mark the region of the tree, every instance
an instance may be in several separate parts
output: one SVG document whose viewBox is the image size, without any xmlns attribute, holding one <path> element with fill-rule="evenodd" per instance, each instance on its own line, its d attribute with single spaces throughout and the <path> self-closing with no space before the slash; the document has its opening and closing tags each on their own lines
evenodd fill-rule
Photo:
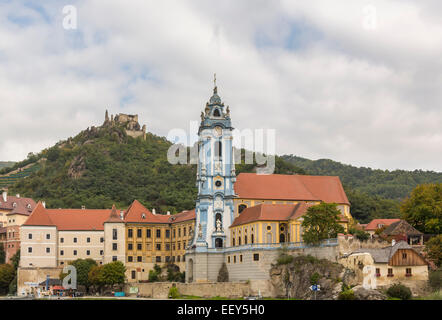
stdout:
<svg viewBox="0 0 442 320">
<path fill-rule="evenodd" d="M 104 284 L 109 285 L 112 287 L 116 284 L 120 285 L 124 283 L 125 279 L 125 273 L 126 269 L 124 265 L 121 261 L 113 261 L 113 262 L 103 265 L 102 273 L 101 276 L 104 283 Z"/>
<path fill-rule="evenodd" d="M 3 244 L 0 243 L 0 264 L 4 264 L 5 262 L 6 252 L 5 252 Z"/>
<path fill-rule="evenodd" d="M 427 242 L 425 247 L 425 251 L 428 255 L 428 256 L 438 267 L 442 267 L 442 234 L 433 237 L 428 241 Z"/>
<path fill-rule="evenodd" d="M 20 248 L 11 258 L 10 260 L 12 265 L 14 268 L 15 272 L 17 272 L 18 266 L 19 268 L 20 256 Z"/>
<path fill-rule="evenodd" d="M 90 270 L 88 276 L 88 280 L 90 285 L 92 286 L 101 293 L 102 289 L 105 284 L 103 277 L 103 266 L 93 266 Z"/>
<path fill-rule="evenodd" d="M 218 282 L 228 282 L 229 280 L 229 275 L 226 263 L 224 261 L 219 271 L 219 273 L 217 279 Z"/>
<path fill-rule="evenodd" d="M 442 232 L 442 183 L 436 184 L 423 184 L 418 186 L 413 190 L 408 198 L 404 200 L 401 206 L 401 211 L 403 219 L 410 223 L 414 227 L 423 233 L 438 234 Z"/>
<path fill-rule="evenodd" d="M 89 280 L 89 273 L 93 267 L 97 265 L 96 261 L 92 259 L 78 259 L 73 261 L 69 264 L 76 268 L 77 276 L 77 284 L 85 286 L 86 290 L 87 293 L 91 284 Z M 67 274 L 61 273 L 60 278 L 62 281 L 64 278 Z"/>
<path fill-rule="evenodd" d="M 321 203 L 320 204 L 307 208 L 307 213 L 303 217 L 302 227 L 304 228 L 303 241 L 309 244 L 319 244 L 323 240 L 336 237 L 338 233 L 344 233 L 344 227 L 339 224 L 341 213 L 337 208 L 337 204 Z"/>
<path fill-rule="evenodd" d="M 14 267 L 10 264 L 1 264 L 0 267 L 0 294 L 4 294 L 8 293 L 10 284 L 14 280 L 15 276 L 15 272 Z"/>
</svg>

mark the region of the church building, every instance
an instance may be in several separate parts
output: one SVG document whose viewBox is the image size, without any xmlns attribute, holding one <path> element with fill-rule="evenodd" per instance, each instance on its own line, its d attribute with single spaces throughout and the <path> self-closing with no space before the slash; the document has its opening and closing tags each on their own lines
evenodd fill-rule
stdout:
<svg viewBox="0 0 442 320">
<path fill-rule="evenodd" d="M 226 262 L 232 280 L 250 280 L 252 270 L 256 270 L 255 277 L 265 279 L 267 276 L 258 265 L 265 249 L 278 249 L 283 243 L 302 247 L 302 217 L 310 206 L 323 202 L 336 204 L 341 213 L 341 223 L 347 231 L 351 218 L 350 205 L 341 183 L 339 177 L 324 176 L 291 175 L 242 173 L 236 176 L 234 163 L 232 127 L 229 107 L 225 108 L 215 84 L 212 96 L 201 114 L 201 122 L 199 127 L 197 181 L 198 194 L 195 207 L 196 221 L 193 239 L 186 251 L 186 282 L 197 282 L 216 281 L 221 265 Z"/>
</svg>

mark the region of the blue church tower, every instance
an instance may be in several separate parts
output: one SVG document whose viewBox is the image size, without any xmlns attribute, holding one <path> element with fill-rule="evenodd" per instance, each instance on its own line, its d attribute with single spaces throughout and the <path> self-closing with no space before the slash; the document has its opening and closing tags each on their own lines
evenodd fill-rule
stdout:
<svg viewBox="0 0 442 320">
<path fill-rule="evenodd" d="M 198 156 L 197 177 L 196 181 L 198 192 L 196 203 L 196 225 L 193 242 L 196 252 L 203 252 L 213 250 L 220 251 L 230 243 L 228 229 L 233 221 L 233 199 L 235 195 L 233 186 L 236 179 L 233 149 L 233 138 L 229 107 L 225 106 L 218 94 L 215 77 L 213 93 L 206 105 L 204 112 L 201 112 L 201 121 L 198 133 Z"/>
</svg>

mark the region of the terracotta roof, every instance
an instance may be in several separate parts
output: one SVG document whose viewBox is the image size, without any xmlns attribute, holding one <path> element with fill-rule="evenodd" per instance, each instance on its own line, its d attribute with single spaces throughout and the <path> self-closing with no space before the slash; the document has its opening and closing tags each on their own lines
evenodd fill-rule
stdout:
<svg viewBox="0 0 442 320">
<path fill-rule="evenodd" d="M 24 226 L 56 226 L 59 231 L 71 231 L 94 230 L 104 230 L 104 226 L 103 224 L 110 216 L 112 210 L 106 209 L 47 209 L 39 202 L 31 215 L 24 224 Z"/>
<path fill-rule="evenodd" d="M 124 220 L 127 222 L 150 223 L 169 223 L 170 215 L 156 214 L 155 215 L 149 210 L 142 205 L 138 200 L 134 200 L 134 201 L 127 210 Z"/>
<path fill-rule="evenodd" d="M 119 223 L 123 222 L 119 213 L 118 213 L 116 208 L 113 204 L 109 218 L 104 222 L 111 223 Z"/>
<path fill-rule="evenodd" d="M 7 201 L 5 203 L 2 194 L 0 194 L 0 210 L 9 210 L 14 211 L 17 207 L 21 207 L 22 208 L 18 211 L 16 210 L 15 214 L 21 214 L 30 215 L 33 210 L 36 206 L 36 204 L 34 200 L 30 198 L 25 198 L 13 196 L 8 196 L 6 197 Z M 13 206 L 15 202 L 16 206 Z M 29 206 L 31 208 L 28 208 L 28 204 Z"/>
<path fill-rule="evenodd" d="M 423 233 L 419 231 L 410 225 L 407 221 L 403 220 L 398 221 L 391 224 L 384 230 L 382 234 L 389 236 L 398 235 L 422 235 Z"/>
<path fill-rule="evenodd" d="M 169 221 L 171 223 L 177 223 L 185 221 L 190 220 L 196 219 L 196 216 L 195 209 L 188 211 L 183 211 L 174 215 L 170 216 Z"/>
<path fill-rule="evenodd" d="M 288 200 L 322 201 L 327 203 L 350 204 L 340 181 L 339 177 L 331 176 L 286 175 L 275 174 L 267 175 L 261 175 L 253 173 L 240 173 L 234 186 L 235 192 L 239 198 L 248 199 Z"/>
<path fill-rule="evenodd" d="M 308 208 L 313 205 L 307 204 L 302 202 L 295 205 L 279 204 L 262 204 L 244 209 L 244 210 L 233 222 L 230 227 L 232 227 L 256 221 L 286 221 L 290 219 L 296 219 L 301 216 L 305 214 Z"/>
<path fill-rule="evenodd" d="M 373 219 L 371 222 L 366 225 L 365 230 L 373 231 L 379 229 L 378 225 L 383 224 L 381 225 L 388 226 L 393 223 L 396 222 L 400 221 L 400 219 Z"/>
</svg>

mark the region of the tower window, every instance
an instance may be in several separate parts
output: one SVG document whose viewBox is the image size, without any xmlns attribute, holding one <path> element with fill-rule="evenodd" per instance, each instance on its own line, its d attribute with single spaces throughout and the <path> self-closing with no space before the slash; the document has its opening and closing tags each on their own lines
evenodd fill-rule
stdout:
<svg viewBox="0 0 442 320">
<path fill-rule="evenodd" d="M 220 117 L 220 113 L 219 109 L 215 109 L 213 115 L 216 117 Z"/>
<path fill-rule="evenodd" d="M 222 156 L 222 142 L 220 141 L 216 141 L 215 144 L 215 158 L 221 158 Z"/>
<path fill-rule="evenodd" d="M 217 187 L 221 187 L 222 186 L 222 182 L 219 180 L 218 179 L 215 183 L 216 188 Z"/>
</svg>

